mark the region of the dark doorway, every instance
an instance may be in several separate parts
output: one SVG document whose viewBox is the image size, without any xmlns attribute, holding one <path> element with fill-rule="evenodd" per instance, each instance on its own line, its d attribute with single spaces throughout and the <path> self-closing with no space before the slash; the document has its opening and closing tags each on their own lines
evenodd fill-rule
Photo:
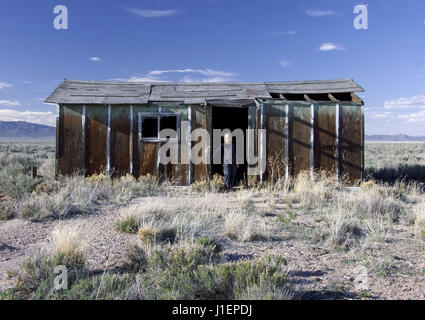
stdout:
<svg viewBox="0 0 425 320">
<path fill-rule="evenodd" d="M 244 107 L 221 107 L 213 106 L 212 109 L 212 129 L 219 129 L 221 130 L 228 129 L 233 132 L 236 129 L 242 129 L 244 134 L 244 163 L 239 165 L 236 178 L 236 185 L 246 181 L 247 170 L 246 159 L 246 130 L 248 127 L 248 108 Z M 217 173 L 223 176 L 223 168 L 221 164 L 212 164 L 212 175 Z M 224 143 L 224 139 L 222 136 L 220 144 Z M 235 138 L 233 138 L 233 143 L 236 143 Z M 212 141 L 212 146 L 214 146 L 214 141 Z M 211 139 L 214 139 L 213 134 Z"/>
</svg>

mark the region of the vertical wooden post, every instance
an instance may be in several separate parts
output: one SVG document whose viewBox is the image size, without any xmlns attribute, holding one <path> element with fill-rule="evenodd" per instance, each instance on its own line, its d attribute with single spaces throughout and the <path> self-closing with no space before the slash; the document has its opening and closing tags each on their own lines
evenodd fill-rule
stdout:
<svg viewBox="0 0 425 320">
<path fill-rule="evenodd" d="M 37 167 L 32 167 L 32 178 L 35 179 L 38 177 Z"/>
</svg>

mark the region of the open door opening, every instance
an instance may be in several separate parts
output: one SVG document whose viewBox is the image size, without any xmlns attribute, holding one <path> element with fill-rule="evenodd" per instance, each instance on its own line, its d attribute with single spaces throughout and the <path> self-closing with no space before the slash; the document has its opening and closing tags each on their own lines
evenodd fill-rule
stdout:
<svg viewBox="0 0 425 320">
<path fill-rule="evenodd" d="M 221 130 L 228 129 L 232 132 L 236 129 L 242 129 L 244 136 L 244 163 L 239 165 L 237 172 L 235 185 L 239 185 L 241 183 L 246 182 L 247 172 L 246 150 L 247 144 L 246 134 L 246 130 L 248 127 L 248 107 L 225 107 L 213 106 L 212 109 L 212 129 L 219 129 Z M 212 164 L 211 169 L 213 175 L 217 173 L 223 176 L 223 166 L 220 164 Z M 220 145 L 225 142 L 223 136 L 220 141 Z M 233 143 L 237 143 L 234 137 L 233 139 Z M 214 146 L 216 142 L 212 141 L 212 146 Z M 214 139 L 213 135 L 211 139 Z"/>
</svg>

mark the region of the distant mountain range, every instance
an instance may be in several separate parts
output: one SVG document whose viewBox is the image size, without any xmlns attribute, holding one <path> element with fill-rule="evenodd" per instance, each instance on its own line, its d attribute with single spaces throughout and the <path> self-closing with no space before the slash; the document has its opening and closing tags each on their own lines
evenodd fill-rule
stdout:
<svg viewBox="0 0 425 320">
<path fill-rule="evenodd" d="M 25 122 L 24 121 L 10 122 L 0 121 L 0 140 L 9 140 L 13 139 L 24 140 L 22 139 L 29 140 L 33 139 L 37 140 L 41 139 L 46 140 L 50 140 L 55 139 L 56 133 L 56 128 L 44 125 L 37 124 Z"/>
<path fill-rule="evenodd" d="M 399 142 L 420 141 L 425 141 L 425 136 L 410 136 L 403 134 L 398 134 L 396 135 L 365 135 L 365 140 L 368 141 L 380 141 L 378 142 L 385 141 Z"/>
</svg>

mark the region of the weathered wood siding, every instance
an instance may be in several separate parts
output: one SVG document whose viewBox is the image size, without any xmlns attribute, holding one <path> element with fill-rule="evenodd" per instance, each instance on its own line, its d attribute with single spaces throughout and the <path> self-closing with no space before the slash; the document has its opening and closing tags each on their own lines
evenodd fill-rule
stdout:
<svg viewBox="0 0 425 320">
<path fill-rule="evenodd" d="M 266 142 L 266 171 L 262 179 L 271 179 L 275 180 L 285 175 L 286 165 L 286 151 L 287 145 L 286 122 L 286 104 L 264 104 L 264 127 L 267 131 Z"/>
<path fill-rule="evenodd" d="M 107 167 L 107 145 L 108 123 L 108 107 L 105 105 L 86 105 L 85 150 L 85 172 L 87 176 L 104 172 Z"/>
<path fill-rule="evenodd" d="M 57 168 L 58 174 L 65 175 L 71 175 L 75 173 L 81 174 L 83 166 L 83 154 L 84 154 L 82 137 L 83 139 L 82 126 L 82 106 L 78 105 L 63 105 L 59 107 L 59 122 L 57 130 L 57 139 L 59 140 L 57 144 Z"/>
<path fill-rule="evenodd" d="M 339 128 L 339 160 L 340 176 L 345 176 L 349 183 L 354 183 L 362 179 L 362 175 L 363 149 L 364 149 L 363 142 L 363 134 L 362 136 L 363 128 L 362 107 L 357 105 L 340 105 L 340 111 L 339 115 L 340 119 Z"/>
<path fill-rule="evenodd" d="M 207 129 L 211 134 L 212 108 L 201 105 L 181 105 L 177 103 L 169 103 L 165 107 L 153 104 L 145 105 L 112 105 L 108 120 L 108 105 L 60 105 L 57 132 L 57 173 L 63 175 L 79 174 L 83 172 L 87 175 L 103 172 L 109 167 L 117 176 L 131 173 L 137 178 L 142 175 L 150 174 L 163 178 L 171 179 L 177 184 L 186 184 L 208 178 L 211 173 L 211 166 L 204 163 L 192 165 L 182 163 L 181 150 L 181 135 L 177 143 L 179 164 L 169 164 L 163 165 L 159 163 L 159 148 L 165 142 L 148 142 L 140 140 L 139 133 L 138 112 L 155 112 L 176 113 L 180 115 L 180 124 L 191 119 L 191 129 Z M 248 107 L 248 129 L 255 129 L 254 142 L 254 153 L 257 157 L 260 152 L 258 130 L 262 126 L 267 130 L 266 143 L 267 167 L 262 181 L 266 181 L 273 174 L 275 178 L 284 174 L 296 175 L 301 171 L 315 169 L 338 173 L 340 177 L 344 176 L 351 184 L 362 179 L 364 155 L 364 118 L 362 106 L 350 103 L 340 103 L 338 110 L 336 103 L 316 103 L 313 110 L 311 104 L 300 102 L 280 102 L 266 101 L 263 106 L 263 123 L 261 123 L 261 108 L 254 106 Z M 187 148 L 191 145 L 192 149 L 200 140 L 189 143 L 187 138 L 183 140 Z M 205 159 L 211 155 L 201 155 Z M 108 123 L 111 131 L 108 136 Z"/>
<path fill-rule="evenodd" d="M 294 104 L 290 105 L 291 112 L 290 113 L 289 140 L 289 161 L 292 174 L 296 175 L 305 170 L 311 170 L 311 104 L 303 104 Z"/>
<path fill-rule="evenodd" d="M 199 129 L 207 129 L 207 119 L 206 114 L 207 116 L 206 107 L 199 105 L 192 105 L 191 108 L 192 115 L 191 119 L 192 125 L 192 130 Z M 201 163 L 192 165 L 193 171 L 193 179 L 196 181 L 208 179 L 210 174 L 209 169 L 204 160 Z M 201 142 L 201 137 L 199 137 L 198 141 L 192 141 L 192 148 Z M 201 158 L 206 160 L 207 155 L 200 151 L 197 156 L 203 157 Z M 193 152 L 192 154 L 192 160 L 196 156 Z M 202 138 L 202 139 L 206 139 L 206 137 Z"/>
<path fill-rule="evenodd" d="M 314 168 L 318 170 L 325 171 L 332 173 L 336 173 L 336 126 L 337 128 L 336 119 L 336 105 L 321 105 L 315 104 L 315 116 L 314 139 Z"/>
<path fill-rule="evenodd" d="M 110 158 L 111 164 L 111 168 L 113 175 L 122 176 L 130 172 L 130 106 L 118 106 L 120 105 L 111 107 L 111 137 L 110 135 L 111 153 Z"/>
</svg>

